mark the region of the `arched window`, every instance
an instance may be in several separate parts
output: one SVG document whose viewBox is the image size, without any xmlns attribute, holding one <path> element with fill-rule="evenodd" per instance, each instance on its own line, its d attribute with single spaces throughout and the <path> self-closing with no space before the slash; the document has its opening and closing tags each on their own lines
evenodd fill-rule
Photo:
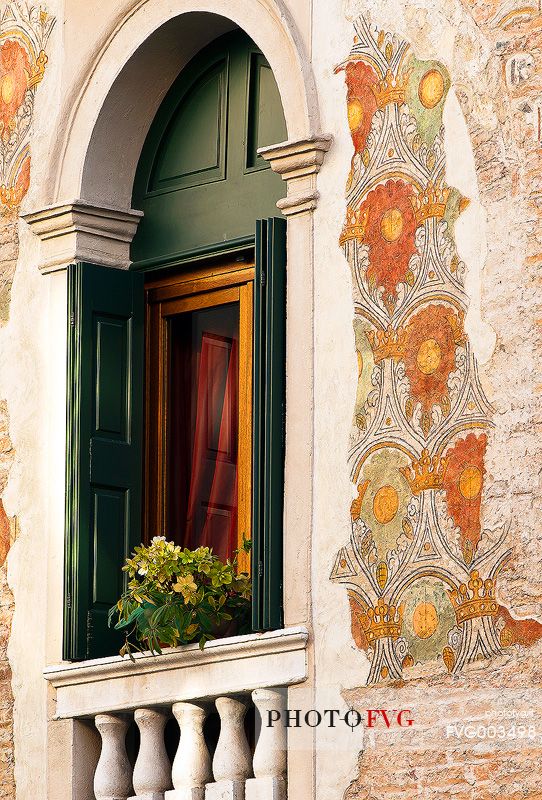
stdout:
<svg viewBox="0 0 542 800">
<path fill-rule="evenodd" d="M 132 246 L 132 267 L 129 272 L 79 263 L 69 269 L 70 318 L 68 379 L 70 390 L 68 419 L 65 659 L 91 658 L 116 652 L 118 636 L 106 627 L 107 612 L 122 593 L 122 563 L 135 544 L 161 534 L 191 548 L 208 544 L 222 558 L 230 557 L 246 537 L 253 541 L 252 561 L 241 561 L 240 567 L 253 572 L 253 630 L 277 627 L 281 625 L 285 273 L 285 222 L 273 217 L 282 182 L 258 155 L 258 148 L 287 138 L 278 89 L 265 58 L 246 35 L 236 30 L 211 43 L 187 65 L 165 98 L 148 133 L 135 178 L 133 204 L 145 213 Z"/>
</svg>

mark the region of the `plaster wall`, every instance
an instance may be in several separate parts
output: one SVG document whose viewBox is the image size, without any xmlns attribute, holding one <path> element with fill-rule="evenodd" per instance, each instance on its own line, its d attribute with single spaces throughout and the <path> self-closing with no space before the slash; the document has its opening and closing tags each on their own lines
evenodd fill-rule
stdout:
<svg viewBox="0 0 542 800">
<path fill-rule="evenodd" d="M 2 512 L 1 583 L 0 596 L 2 671 L 2 729 L 0 769 L 0 795 L 5 798 L 21 797 L 43 796 L 46 728 L 45 688 L 39 674 L 46 660 L 46 646 L 49 538 L 49 519 L 55 531 L 56 522 L 50 514 L 50 500 L 58 486 L 57 500 L 62 504 L 64 470 L 48 460 L 48 433 L 63 439 L 63 422 L 58 432 L 54 430 L 55 411 L 50 415 L 49 377 L 56 376 L 55 343 L 48 326 L 50 288 L 37 278 L 35 268 L 38 249 L 35 238 L 17 218 L 19 199 L 11 191 L 18 179 L 15 174 L 8 182 L 6 172 L 13 164 L 14 148 L 27 145 L 32 134 L 38 151 L 41 145 L 50 152 L 52 132 L 46 121 L 56 114 L 59 83 L 58 63 L 44 73 L 45 87 L 39 106 L 33 104 L 37 88 L 29 88 L 9 137 L 2 133 L 3 183 L 0 228 L 2 273 L 1 277 L 0 374 L 2 421 L 1 472 Z M 41 42 L 47 47 L 47 33 L 62 10 L 57 2 L 49 4 L 50 18 L 43 9 L 44 16 L 22 4 L 3 3 L 0 8 L 2 41 L 25 42 L 24 37 L 30 32 L 29 42 L 40 47 L 40 33 L 46 32 Z M 39 181 L 45 161 L 37 157 L 32 167 L 32 175 Z M 9 77 L 10 63 L 4 59 L 2 70 Z M 62 365 L 64 357 L 61 345 L 58 357 Z M 28 50 L 29 57 L 38 55 L 37 51 Z M 55 34 L 53 47 L 61 44 Z"/>
<path fill-rule="evenodd" d="M 472 200 L 456 229 L 457 248 L 467 267 L 466 287 L 470 302 L 465 326 L 479 363 L 482 386 L 496 410 L 488 444 L 483 512 L 488 528 L 509 521 L 514 560 L 499 584 L 500 598 L 514 614 L 541 619 L 540 491 L 537 483 L 540 465 L 538 369 L 540 358 L 537 297 L 540 132 L 537 109 L 539 44 L 536 19 L 500 21 L 498 4 L 427 0 L 356 3 L 352 0 L 295 0 L 274 15 L 273 25 L 292 24 L 314 73 L 314 130 L 333 134 L 333 144 L 318 178 L 319 201 L 313 224 L 304 226 L 290 259 L 289 330 L 289 375 L 306 367 L 303 384 L 290 382 L 288 414 L 308 427 L 307 460 L 290 448 L 286 493 L 292 521 L 299 505 L 312 536 L 300 551 L 292 525 L 287 564 L 289 622 L 313 622 L 316 695 L 298 690 L 298 705 L 333 708 L 397 706 L 431 685 L 435 704 L 443 697 L 480 701 L 483 688 L 487 719 L 492 719 L 499 700 L 499 686 L 509 685 L 521 710 L 535 699 L 537 648 L 471 668 L 463 678 L 421 677 L 392 698 L 364 688 L 371 663 L 352 638 L 348 596 L 343 586 L 328 580 L 337 550 L 350 536 L 350 507 L 354 491 L 347 464 L 348 441 L 356 395 L 357 367 L 352 322 L 354 311 L 350 268 L 338 244 L 346 208 L 344 188 L 352 156 L 343 76 L 333 71 L 350 53 L 354 19 L 362 12 L 381 28 L 407 38 L 420 58 L 440 60 L 449 70 L 453 85 L 445 108 L 447 180 Z M 2 498 L 8 518 L 17 518 L 16 537 L 7 558 L 7 584 L 2 606 L 15 608 L 8 651 L 14 706 L 15 779 L 18 800 L 46 800 L 47 698 L 42 668 L 60 660 L 61 644 L 64 489 L 66 274 L 39 275 L 39 242 L 24 223 L 20 223 L 18 261 L 11 292 L 8 321 L 0 329 L 0 397 L 5 398 L 9 419 L 9 480 Z M 130 174 L 153 111 L 186 59 L 221 29 L 195 23 L 185 40 L 177 23 L 149 50 L 152 72 L 136 66 L 131 74 L 132 95 L 118 91 L 114 102 L 99 114 L 109 89 L 134 53 L 134 39 L 123 29 L 103 59 L 97 58 L 123 20 L 134 26 L 136 10 L 152 30 L 152 12 L 142 4 L 93 2 L 91 25 L 88 3 L 55 1 L 48 8 L 58 21 L 48 47 L 49 65 L 35 103 L 32 142 L 32 180 L 22 211 L 77 198 L 83 184 L 88 200 L 128 207 Z M 389 756 L 390 739 L 363 737 L 363 730 L 319 729 L 311 734 L 316 747 L 315 764 L 306 758 L 305 786 L 317 775 L 316 798 L 380 797 L 385 791 L 440 798 L 446 790 L 435 770 L 423 771 L 428 739 L 395 738 L 396 763 Z M 486 777 L 476 755 L 466 756 L 448 745 L 443 726 L 429 715 L 429 702 L 419 701 L 416 711 L 452 772 L 460 797 L 484 796 Z M 148 107 L 124 153 L 119 139 L 107 168 L 90 165 L 90 180 L 82 181 L 90 131 L 129 125 L 143 97 Z M 252 20 L 250 33 L 288 84 L 278 40 L 268 34 L 259 42 L 258 28 L 272 29 L 264 6 L 230 3 L 231 18 Z M 524 747 L 508 752 L 518 769 L 518 790 L 535 799 L 537 790 L 529 774 L 534 751 Z M 510 60 L 517 52 L 532 54 L 533 65 L 513 84 Z M 310 556 L 312 593 L 301 597 L 297 575 Z M 124 194 L 119 200 L 110 179 L 115 158 L 120 159 Z M 515 797 L 503 773 L 486 790 L 503 797 Z M 292 110 L 290 137 L 310 132 Z M 490 751 L 484 763 L 504 761 L 504 751 Z M 164 21 L 178 9 L 171 2 L 162 11 Z M 295 109 L 295 86 L 285 99 Z M 312 487 L 312 500 L 305 505 L 307 480 Z M 77 106 L 84 110 L 70 129 Z M 482 703 L 467 712 L 475 719 Z M 59 164 L 69 164 L 59 180 Z M 218 13 L 226 13 L 226 4 L 217 4 Z M 391 786 L 400 764 L 401 778 Z"/>
</svg>

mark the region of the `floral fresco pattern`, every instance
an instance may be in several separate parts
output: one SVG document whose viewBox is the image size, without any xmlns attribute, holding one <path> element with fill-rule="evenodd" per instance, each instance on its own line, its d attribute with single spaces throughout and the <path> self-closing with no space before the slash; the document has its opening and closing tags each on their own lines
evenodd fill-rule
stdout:
<svg viewBox="0 0 542 800">
<path fill-rule="evenodd" d="M 431 663 L 436 671 L 458 672 L 470 661 L 491 657 L 516 644 L 526 645 L 542 637 L 542 625 L 532 620 L 516 620 L 496 600 L 497 577 L 510 558 L 506 529 L 484 530 L 481 517 L 487 438 L 493 414 L 480 383 L 476 361 L 463 324 L 469 301 L 464 286 L 465 266 L 459 258 L 454 239 L 454 224 L 470 201 L 445 182 L 443 107 L 452 81 L 441 62 L 419 60 L 407 41 L 371 26 L 363 17 L 356 20 L 354 43 L 348 58 L 336 71 L 344 71 L 347 89 L 347 118 L 354 150 L 347 186 L 346 220 L 339 240 L 352 271 L 355 313 L 354 328 L 359 377 L 350 447 L 351 478 L 357 494 L 351 506 L 351 538 L 337 555 L 330 578 L 346 585 L 350 604 L 352 636 L 358 647 L 366 651 L 371 661 L 368 683 L 405 678 L 413 667 Z"/>
<path fill-rule="evenodd" d="M 0 203 L 5 214 L 16 211 L 29 188 L 31 159 L 29 139 L 36 88 L 43 78 L 48 60 L 45 50 L 55 21 L 42 6 L 30 6 L 21 0 L 15 0 L 5 5 L 0 13 Z"/>
</svg>

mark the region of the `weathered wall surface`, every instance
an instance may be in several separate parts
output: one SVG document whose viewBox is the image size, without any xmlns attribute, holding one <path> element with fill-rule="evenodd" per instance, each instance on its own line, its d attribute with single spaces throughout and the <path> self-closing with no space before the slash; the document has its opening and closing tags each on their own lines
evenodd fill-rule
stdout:
<svg viewBox="0 0 542 800">
<path fill-rule="evenodd" d="M 366 732 L 363 749 L 359 757 L 358 774 L 344 793 L 345 800 L 399 800 L 403 798 L 474 800 L 540 798 L 540 759 L 541 755 L 539 713 L 541 700 L 539 664 L 541 649 L 538 644 L 527 657 L 507 654 L 491 663 L 470 664 L 460 678 L 444 677 L 412 682 L 400 688 L 376 688 L 353 691 L 347 694 L 348 703 L 366 718 L 366 709 L 408 708 L 405 719 L 414 719 L 413 725 L 400 728 L 395 725 L 388 729 L 382 716 L 378 717 L 374 727 Z M 498 692 L 489 690 L 487 686 L 502 686 Z M 524 690 L 528 680 L 529 690 Z"/>
<path fill-rule="evenodd" d="M 335 141 L 319 176 L 314 245 L 314 331 L 302 331 L 314 339 L 314 492 L 312 562 L 314 630 L 318 708 L 411 708 L 415 724 L 411 729 L 366 731 L 365 741 L 345 730 L 315 731 L 318 795 L 328 800 L 389 797 L 538 797 L 538 739 L 508 735 L 496 741 L 467 737 L 457 726 L 473 721 L 482 727 L 531 719 L 530 710 L 541 706 L 538 698 L 540 645 L 530 635 L 541 621 L 542 569 L 540 471 L 540 257 L 542 110 L 540 103 L 542 15 L 535 4 L 444 0 L 315 0 L 311 19 L 304 0 L 289 4 L 314 67 L 324 133 L 332 133 Z M 352 500 L 356 525 L 379 523 L 382 542 L 417 539 L 408 510 L 409 470 L 454 404 L 446 375 L 436 404 L 412 412 L 418 426 L 407 453 L 395 447 L 400 463 L 390 464 L 370 453 L 374 467 L 360 480 L 356 459 L 347 464 L 352 434 L 363 432 L 365 387 L 372 391 L 374 366 L 391 371 L 401 361 L 374 351 L 363 327 L 352 330 L 354 311 L 368 308 L 364 298 L 353 294 L 352 257 L 339 246 L 347 205 L 345 190 L 358 135 L 357 171 L 366 168 L 361 141 L 378 107 L 370 87 L 347 117 L 347 105 L 358 90 L 345 84 L 344 67 L 353 46 L 354 22 L 362 13 L 384 36 L 382 54 L 394 35 L 406 42 L 423 70 L 442 70 L 443 96 L 436 101 L 444 128 L 439 157 L 445 154 L 445 183 L 471 202 L 454 220 L 454 244 L 465 267 L 464 286 L 456 297 L 446 342 L 440 341 L 440 325 L 416 344 L 431 341 L 421 362 L 429 375 L 438 350 L 450 349 L 452 360 L 468 346 L 478 369 L 479 393 L 489 404 L 480 415 L 487 427 L 454 432 L 438 455 L 444 457 L 469 435 L 487 438 L 483 460 L 472 450 L 455 477 L 470 467 L 466 495 L 450 518 L 468 523 L 451 525 L 464 573 L 450 571 L 450 585 L 419 584 L 421 594 L 400 613 L 414 621 L 410 652 L 400 653 L 401 684 L 379 686 L 390 678 L 388 662 L 371 673 L 365 608 L 353 627 L 347 587 L 329 579 L 334 566 L 345 575 L 338 552 L 350 542 Z M 35 54 L 2 47 L 2 39 L 17 42 L 13 19 L 30 12 L 27 3 L 11 0 L 0 5 L 0 145 L 3 166 L 0 175 L 0 391 L 0 423 L 0 581 L 0 798 L 14 798 L 16 777 L 20 799 L 44 800 L 45 698 L 41 667 L 59 657 L 62 610 L 62 549 L 65 283 L 62 275 L 39 276 L 37 242 L 16 216 L 26 191 L 34 205 L 77 198 L 56 196 L 49 179 L 59 167 L 51 131 L 64 135 L 74 107 L 111 32 L 121 31 L 105 59 L 112 81 L 131 54 L 131 40 L 121 24 L 141 2 L 94 2 L 92 32 L 88 25 L 88 3 L 66 3 L 67 35 L 36 46 Z M 502 610 L 493 660 L 470 660 L 453 676 L 457 655 L 447 637 L 458 621 L 447 592 L 470 580 L 483 530 L 502 530 L 513 553 L 498 577 L 495 601 Z M 392 242 L 399 226 L 412 238 L 418 227 L 406 180 L 394 169 L 385 177 L 395 192 L 384 232 Z M 391 568 L 381 552 L 370 566 L 371 606 L 386 592 Z M 141 71 L 138 93 L 156 104 L 168 81 L 158 84 Z M 382 421 L 396 444 L 405 445 L 408 416 L 396 432 L 386 413 Z M 37 81 L 41 48 L 51 53 L 44 77 L 50 88 L 45 96 Z M 157 50 L 156 59 L 181 64 L 184 57 L 172 38 L 169 50 Z M 74 135 L 72 163 L 82 165 L 87 142 Z M 102 73 L 90 96 L 104 98 L 110 85 Z M 35 6 L 33 26 L 50 26 L 52 18 Z M 416 495 L 444 500 L 444 488 L 435 486 Z M 114 103 L 100 124 L 116 129 Z M 402 287 L 409 286 L 411 252 L 404 266 Z M 388 278 L 373 269 L 373 289 Z M 386 302 L 380 308 L 380 333 L 385 332 Z M 527 633 L 513 618 L 532 617 Z M 390 283 L 386 305 L 401 297 Z M 434 611 L 450 625 L 444 632 L 435 623 Z M 442 293 L 425 306 L 446 307 Z M 483 486 L 475 493 L 475 467 L 483 476 Z M 32 171 L 27 148 L 33 119 Z M 87 115 L 95 121 L 100 108 L 90 102 Z M 409 327 L 391 312 L 392 328 Z M 524 633 L 515 639 L 501 635 L 506 628 Z M 373 491 L 363 483 L 387 476 Z M 312 414 L 310 399 L 295 415 Z M 48 10 L 61 19 L 63 2 Z M 67 97 L 71 106 L 63 116 L 58 110 Z M 353 210 L 377 187 L 370 186 Z M 434 552 L 424 551 L 435 569 Z M 112 203 L 117 184 L 109 183 Z M 401 525 L 389 538 L 389 525 Z"/>
<path fill-rule="evenodd" d="M 540 709 L 537 660 L 541 617 L 539 516 L 541 449 L 539 427 L 540 310 L 535 288 L 539 254 L 538 215 L 540 138 L 537 96 L 539 9 L 503 4 L 347 2 L 323 36 L 320 32 L 328 6 L 316 6 L 314 58 L 323 96 L 324 127 L 335 135 L 335 147 L 321 175 L 316 248 L 316 456 L 314 598 L 318 675 L 327 699 L 332 698 L 334 680 L 345 708 L 411 708 L 418 728 L 382 737 L 367 729 L 358 765 L 352 740 L 321 735 L 317 769 L 322 796 L 340 797 L 348 785 L 347 797 L 540 797 L 538 778 L 532 776 L 540 730 L 531 728 L 531 740 L 511 730 L 515 718 L 527 724 Z M 403 280 L 395 281 L 404 251 L 389 252 L 408 232 L 413 208 L 416 219 L 420 181 L 399 157 L 402 135 L 383 146 L 378 134 L 394 126 L 384 113 L 385 71 L 373 92 L 369 75 L 379 65 L 378 56 L 363 62 L 362 31 L 349 28 L 361 14 L 370 19 L 378 49 L 392 62 L 399 41 L 406 41 L 415 53 L 402 102 L 418 117 L 421 106 L 438 109 L 436 95 L 423 102 L 421 84 L 430 71 L 443 69 L 439 87 L 451 86 L 442 110 L 443 140 L 437 149 L 428 119 L 403 132 L 430 142 L 436 162 L 446 155 L 445 184 L 471 200 L 451 226 L 449 196 L 442 215 L 465 267 L 464 333 L 479 380 L 478 397 L 489 401 L 476 424 L 463 423 L 440 450 L 435 429 L 454 429 L 453 379 L 431 400 L 432 412 L 424 419 L 422 376 L 438 374 L 445 348 L 439 338 L 446 326 L 415 318 L 425 308 L 444 306 L 443 293 L 450 296 L 450 280 L 430 292 L 420 286 L 415 247 L 404 261 Z M 416 511 L 403 497 L 404 492 L 444 515 L 440 522 L 449 553 L 455 537 L 464 567 L 455 574 L 460 598 L 480 601 L 475 619 L 473 607 L 459 609 L 451 585 L 439 596 L 447 572 L 427 537 L 434 523 L 419 527 L 413 537 L 421 552 L 409 550 L 410 525 L 416 526 Z M 496 646 L 463 659 L 456 647 L 470 625 L 470 642 L 477 647 L 493 638 L 488 623 L 492 589 L 469 585 L 472 569 L 490 569 L 487 554 L 498 540 L 513 553 L 496 568 Z M 442 471 L 442 486 L 415 491 L 418 476 L 439 482 L 437 460 L 425 469 L 419 458 L 424 447 L 433 455 L 449 457 Z M 387 381 L 399 368 L 407 378 L 403 415 L 390 400 Z M 403 309 L 416 289 L 422 289 L 413 317 L 424 335 L 416 338 Z M 399 660 L 395 691 L 363 688 L 368 683 L 390 683 L 390 653 Z M 326 569 L 350 588 L 350 604 L 324 583 Z M 475 738 L 446 731 L 446 721 L 477 724 Z M 408 456 L 406 431 L 419 426 L 415 459 Z M 507 727 L 501 740 L 487 741 L 487 728 L 502 721 Z M 347 182 L 348 204 L 330 196 L 340 180 Z M 332 70 L 338 66 L 346 72 L 346 87 L 333 86 Z M 330 247 L 330 238 L 340 239 L 348 264 Z M 439 260 L 432 257 L 424 278 L 436 278 Z M 335 424 L 332 437 L 324 409 L 332 403 Z M 414 182 L 414 204 L 405 204 L 402 192 Z M 352 528 L 337 506 L 351 504 Z M 393 592 L 393 580 L 404 570 L 403 590 Z M 471 480 L 478 468 L 483 481 L 479 494 Z M 439 358 L 420 357 L 421 345 L 437 353 Z M 351 459 L 344 480 L 337 475 L 348 455 Z M 483 439 L 486 455 L 468 448 Z M 339 126 L 337 107 L 349 108 Z M 384 434 L 399 464 L 382 445 Z M 389 174 L 374 163 L 389 160 Z M 457 341 L 453 366 L 461 364 Z M 404 546 L 414 559 L 401 560 Z M 395 295 L 390 281 L 404 285 Z M 407 353 L 415 345 L 416 366 Z M 356 311 L 355 331 L 347 329 Z M 335 387 L 340 381 L 345 393 L 338 396 Z M 416 93 L 408 85 L 417 74 Z M 443 624 L 448 633 L 438 642 Z"/>
<path fill-rule="evenodd" d="M 43 7 L 36 7 L 14 0 L 0 5 L 0 327 L 5 330 L 9 322 L 12 290 L 19 253 L 19 207 L 29 188 L 31 163 L 30 140 L 36 89 L 43 78 L 47 62 L 46 47 L 55 21 Z M 0 755 L 0 797 L 4 800 L 15 798 L 16 785 L 15 770 L 13 673 L 9 653 L 9 646 L 14 613 L 14 596 L 8 573 L 8 555 L 17 533 L 17 519 L 15 515 L 9 516 L 4 507 L 4 496 L 16 454 L 10 436 L 10 418 L 7 399 L 0 401 Z M 3 379 L 0 396 L 6 391 L 9 380 Z M 15 591 L 19 592 L 24 588 L 18 584 Z"/>
<path fill-rule="evenodd" d="M 11 686 L 11 669 L 7 653 L 13 613 L 13 597 L 7 581 L 7 572 L 5 564 L 15 530 L 15 520 L 10 520 L 5 511 L 2 500 L 0 499 L 0 696 L 0 794 L 2 800 L 14 797 L 14 760 L 13 737 L 13 698 Z M 14 455 L 9 433 L 9 421 L 6 401 L 0 403 L 0 495 L 4 493 Z"/>
<path fill-rule="evenodd" d="M 361 15 L 354 23 L 354 43 L 346 62 L 338 68 L 346 73 L 348 122 L 355 150 L 347 183 L 347 214 L 339 240 L 352 271 L 355 339 L 358 362 L 358 386 L 350 444 L 351 477 L 358 493 L 351 505 L 352 533 L 349 541 L 337 554 L 331 578 L 347 586 L 352 618 L 352 634 L 357 646 L 369 653 L 371 661 L 370 683 L 404 676 L 406 671 L 434 660 L 454 674 L 475 659 L 496 654 L 515 641 L 507 619 L 502 615 L 495 597 L 498 573 L 508 561 L 506 524 L 489 531 L 482 526 L 481 501 L 485 476 L 485 453 L 492 414 L 478 377 L 478 363 L 464 325 L 469 302 L 465 287 L 465 266 L 456 248 L 455 229 L 470 200 L 448 181 L 443 115 L 450 86 L 449 72 L 439 60 L 420 59 L 406 40 L 375 28 Z"/>
<path fill-rule="evenodd" d="M 487 367 L 490 397 L 496 409 L 495 432 L 488 449 L 488 470 L 493 479 L 487 482 L 486 511 L 488 520 L 493 521 L 509 513 L 515 558 L 503 575 L 501 593 L 519 614 L 539 613 L 542 594 L 540 512 L 540 478 L 542 440 L 540 436 L 540 382 L 542 353 L 540 335 L 540 219 L 541 113 L 539 100 L 541 81 L 540 51 L 542 40 L 540 8 L 492 2 L 464 4 L 479 28 L 486 55 L 482 61 L 481 82 L 472 79 L 459 89 L 459 95 L 470 130 L 481 195 L 491 233 L 482 292 L 483 314 L 497 335 L 495 351 Z"/>
</svg>

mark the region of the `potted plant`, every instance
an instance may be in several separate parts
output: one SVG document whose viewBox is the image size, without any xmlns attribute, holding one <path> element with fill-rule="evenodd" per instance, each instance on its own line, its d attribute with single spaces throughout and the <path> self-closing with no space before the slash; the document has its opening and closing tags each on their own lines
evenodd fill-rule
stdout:
<svg viewBox="0 0 542 800">
<path fill-rule="evenodd" d="M 160 654 L 164 645 L 172 647 L 197 641 L 202 649 L 207 641 L 227 634 L 249 632 L 251 585 L 250 577 L 245 573 L 237 573 L 237 553 L 232 561 L 223 562 L 207 547 L 200 547 L 194 550 L 184 549 L 163 537 L 153 537 L 149 546 L 138 546 L 123 567 L 129 578 L 127 589 L 109 613 L 109 626 L 116 619 L 115 629 L 125 629 L 126 641 L 119 654 L 132 656 L 132 649 Z M 245 540 L 243 547 L 248 551 L 251 543 Z"/>
</svg>

